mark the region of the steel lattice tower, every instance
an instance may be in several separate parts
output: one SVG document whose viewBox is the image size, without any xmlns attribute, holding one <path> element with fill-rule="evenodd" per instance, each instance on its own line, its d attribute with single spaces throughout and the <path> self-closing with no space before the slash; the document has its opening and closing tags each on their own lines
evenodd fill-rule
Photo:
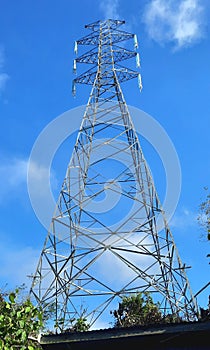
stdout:
<svg viewBox="0 0 210 350">
<path fill-rule="evenodd" d="M 90 34 L 77 41 L 74 46 L 77 52 L 77 45 L 91 45 L 91 50 L 74 59 L 74 71 L 77 63 L 93 64 L 92 68 L 74 79 L 73 84 L 73 93 L 76 83 L 93 85 L 77 139 L 60 193 L 50 227 L 32 283 L 30 293 L 37 303 L 45 307 L 54 305 L 56 325 L 61 329 L 70 328 L 86 309 L 87 320 L 91 325 L 108 315 L 110 310 L 114 309 L 122 296 L 138 292 L 151 292 L 154 300 L 160 303 L 163 314 L 177 314 L 185 320 L 195 320 L 198 314 L 196 302 L 191 291 L 189 283 L 170 230 L 165 218 L 151 175 L 146 162 L 119 83 L 137 77 L 141 88 L 140 73 L 123 67 L 119 62 L 135 57 L 139 66 L 139 55 L 137 51 L 137 39 L 135 35 L 118 29 L 125 21 L 113 20 L 95 22 L 85 27 L 90 30 Z M 121 210 L 105 210 L 102 204 L 105 197 L 110 196 L 120 196 Z M 134 50 L 129 50 L 118 44 L 134 37 Z M 157 217 L 162 223 L 163 230 L 159 231 L 157 227 Z M 125 217 L 123 209 L 133 207 Z M 97 209 L 93 214 L 93 208 Z"/>
</svg>

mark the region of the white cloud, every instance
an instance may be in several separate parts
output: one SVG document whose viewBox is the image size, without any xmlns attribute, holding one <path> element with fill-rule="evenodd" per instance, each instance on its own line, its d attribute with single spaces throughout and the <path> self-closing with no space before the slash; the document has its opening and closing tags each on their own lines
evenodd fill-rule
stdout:
<svg viewBox="0 0 210 350">
<path fill-rule="evenodd" d="M 7 80 L 8 82 L 9 76 L 8 74 L 4 72 L 4 68 L 5 60 L 4 50 L 1 46 L 0 49 L 0 95 L 1 93 L 5 88 Z"/>
<path fill-rule="evenodd" d="M 169 223 L 169 225 L 172 229 L 174 228 L 183 229 L 192 228 L 193 225 L 194 227 L 199 224 L 198 223 L 197 220 L 198 214 L 188 209 L 184 208 L 183 209 L 175 214 Z"/>
<path fill-rule="evenodd" d="M 119 19 L 119 13 L 118 15 L 119 5 L 119 0 L 104 0 L 100 2 L 100 10 L 103 12 L 105 19 Z"/>
<path fill-rule="evenodd" d="M 13 288 L 25 284 L 28 288 L 31 283 L 29 276 L 34 273 L 38 260 L 40 253 L 40 251 L 31 247 L 24 247 L 20 248 L 20 247 L 16 248 L 11 246 L 11 244 L 3 243 L 1 241 L 0 254 L 0 260 L 1 270 L 0 268 L 1 289 L 7 283 L 9 287 Z"/>
<path fill-rule="evenodd" d="M 143 19 L 149 37 L 160 44 L 173 43 L 177 49 L 192 45 L 204 36 L 204 7 L 201 5 L 200 0 L 151 0 L 149 4 L 145 8 Z"/>
<path fill-rule="evenodd" d="M 4 73 L 0 73 L 0 92 L 4 90 L 6 85 L 6 81 L 7 82 L 9 78 L 8 74 Z"/>
<path fill-rule="evenodd" d="M 1 159 L 0 170 L 0 200 L 1 202 L 5 200 L 6 196 L 8 196 L 10 193 L 14 195 L 14 190 L 18 190 L 22 189 L 22 185 L 24 184 L 26 179 L 27 165 L 27 161 L 23 159 L 10 158 L 12 159 L 2 160 Z"/>
<path fill-rule="evenodd" d="M 0 169 L 0 204 L 4 203 L 6 199 L 7 200 L 14 199 L 15 196 L 19 198 L 25 195 L 26 191 L 28 163 L 28 159 L 22 158 L 21 157 L 17 158 L 12 157 L 5 159 L 1 158 Z M 33 188 L 35 192 L 43 191 L 43 184 L 47 181 L 51 183 L 53 189 L 57 188 L 57 180 L 54 171 L 34 163 L 30 163 L 30 174 L 33 178 L 36 188 Z"/>
</svg>

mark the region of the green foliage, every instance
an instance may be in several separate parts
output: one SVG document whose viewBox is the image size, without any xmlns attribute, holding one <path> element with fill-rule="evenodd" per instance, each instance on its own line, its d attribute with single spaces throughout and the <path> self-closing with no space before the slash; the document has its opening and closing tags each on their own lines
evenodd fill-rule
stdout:
<svg viewBox="0 0 210 350">
<path fill-rule="evenodd" d="M 160 310 L 160 304 L 155 304 L 152 298 L 149 293 L 138 293 L 132 296 L 124 296 L 119 304 L 118 309 L 111 312 L 115 319 L 114 327 L 124 327 L 140 325 L 145 326 L 154 324 L 179 322 L 181 320 L 177 316 L 173 315 L 169 315 L 163 316 Z"/>
<path fill-rule="evenodd" d="M 88 331 L 90 327 L 90 326 L 87 322 L 87 318 L 85 317 L 86 311 L 86 309 L 83 309 L 79 318 L 75 319 L 76 318 L 71 319 L 72 327 L 64 330 L 66 332 L 81 332 Z"/>
<path fill-rule="evenodd" d="M 64 319 L 60 319 L 57 323 L 55 320 L 56 308 L 56 304 L 54 303 L 50 304 L 46 304 L 42 303 L 42 315 L 43 327 L 42 329 L 43 333 L 56 333 L 58 329 L 61 330 L 62 330 Z M 52 327 L 54 328 L 52 331 Z"/>
<path fill-rule="evenodd" d="M 207 239 L 210 240 L 210 193 L 207 193 L 205 197 L 205 199 L 199 206 L 199 210 L 200 212 L 197 219 L 198 219 L 199 224 L 205 229 L 206 233 Z M 206 191 L 208 191 L 208 188 L 205 188 Z"/>
<path fill-rule="evenodd" d="M 147 325 L 153 323 L 157 323 L 161 321 L 161 313 L 159 309 L 158 305 L 155 305 L 150 295 L 146 293 L 146 294 L 139 293 L 132 296 L 124 296 L 119 304 L 118 310 L 114 310 L 113 314 L 115 318 L 115 327 L 124 326 L 122 327 L 137 325 Z"/>
<path fill-rule="evenodd" d="M 7 294 L 0 293 L 0 350 L 14 350 L 18 349 L 23 350 L 35 350 L 40 349 L 38 343 L 28 338 L 31 336 L 35 338 L 43 325 L 42 316 L 42 312 L 35 307 L 33 305 L 29 299 L 21 302 L 17 302 L 19 290 L 18 289 L 14 292 L 12 292 L 7 295 Z"/>
<path fill-rule="evenodd" d="M 72 330 L 77 332 L 81 332 L 86 331 L 90 328 L 89 324 L 87 323 L 87 319 L 84 317 L 82 316 L 78 318 L 75 323 Z"/>
</svg>

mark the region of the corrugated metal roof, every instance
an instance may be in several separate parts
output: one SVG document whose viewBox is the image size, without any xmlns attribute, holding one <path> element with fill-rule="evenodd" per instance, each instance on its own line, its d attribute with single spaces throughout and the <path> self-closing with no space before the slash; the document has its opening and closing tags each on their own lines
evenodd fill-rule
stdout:
<svg viewBox="0 0 210 350">
<path fill-rule="evenodd" d="M 133 339 L 136 342 L 149 342 L 154 344 L 159 341 L 166 343 L 167 339 L 171 339 L 175 337 L 182 338 L 182 344 L 183 342 L 183 336 L 189 341 L 190 337 L 195 344 L 193 337 L 204 336 L 204 334 L 209 337 L 210 327 L 210 321 L 206 322 L 192 322 L 169 325 L 156 325 L 152 327 L 140 327 L 142 326 L 119 328 L 112 328 L 88 331 L 86 332 L 70 332 L 54 335 L 43 335 L 41 338 L 40 343 L 44 349 L 69 349 L 71 345 L 71 349 L 82 348 L 87 348 L 87 350 L 91 343 L 91 349 L 93 349 L 93 344 L 99 342 L 105 344 L 109 344 L 109 349 L 111 350 L 110 346 L 113 344 L 116 346 L 116 341 L 124 344 Z M 56 345 L 56 348 L 52 345 Z"/>
</svg>

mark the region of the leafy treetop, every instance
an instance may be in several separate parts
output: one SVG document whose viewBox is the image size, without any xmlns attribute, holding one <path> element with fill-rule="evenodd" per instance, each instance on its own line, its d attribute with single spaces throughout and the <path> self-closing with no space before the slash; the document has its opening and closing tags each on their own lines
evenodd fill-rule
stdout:
<svg viewBox="0 0 210 350">
<path fill-rule="evenodd" d="M 110 313 L 113 314 L 115 320 L 114 327 L 124 327 L 141 325 L 144 326 L 163 323 L 168 323 L 181 322 L 181 318 L 179 316 L 170 314 L 163 316 L 160 307 L 159 303 L 156 304 L 149 293 L 138 293 L 132 296 L 124 296 L 119 304 L 118 309 Z"/>
<path fill-rule="evenodd" d="M 37 350 L 41 348 L 36 340 L 39 331 L 43 328 L 42 312 L 32 304 L 30 300 L 28 299 L 19 303 L 17 301 L 19 290 L 17 289 L 9 294 L 0 292 L 0 350 Z"/>
</svg>

